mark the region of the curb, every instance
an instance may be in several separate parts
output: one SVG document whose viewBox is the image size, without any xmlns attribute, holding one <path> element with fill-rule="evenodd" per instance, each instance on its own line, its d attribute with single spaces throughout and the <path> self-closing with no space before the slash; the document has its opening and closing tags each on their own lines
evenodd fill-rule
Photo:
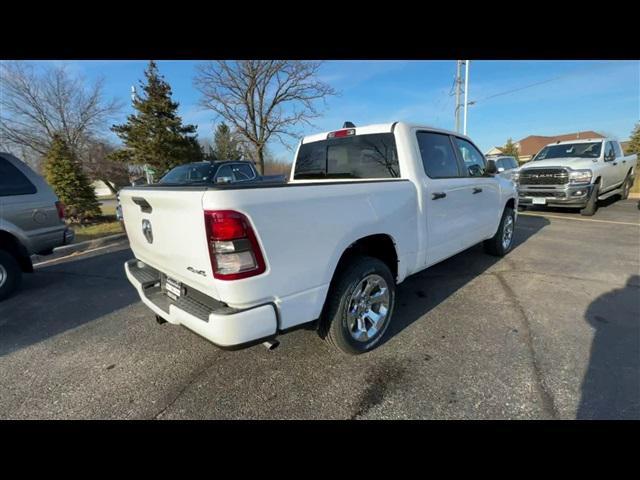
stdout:
<svg viewBox="0 0 640 480">
<path fill-rule="evenodd" d="M 94 248 L 111 244 L 127 238 L 125 233 L 118 234 L 102 237 L 95 239 L 59 247 L 55 248 L 52 254 L 48 255 L 32 255 L 31 259 L 34 264 L 40 262 L 53 260 Z"/>
<path fill-rule="evenodd" d="M 634 199 L 640 199 L 640 193 L 629 193 L 629 197 L 627 198 Z"/>
</svg>

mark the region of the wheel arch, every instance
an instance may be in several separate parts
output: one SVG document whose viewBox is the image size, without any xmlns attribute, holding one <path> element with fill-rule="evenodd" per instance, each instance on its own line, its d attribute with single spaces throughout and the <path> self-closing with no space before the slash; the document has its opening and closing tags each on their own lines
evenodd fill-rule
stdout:
<svg viewBox="0 0 640 480">
<path fill-rule="evenodd" d="M 23 272 L 29 273 L 33 271 L 33 266 L 27 250 L 17 237 L 4 230 L 0 230 L 0 249 L 7 251 L 14 256 Z"/>
<path fill-rule="evenodd" d="M 351 259 L 356 256 L 368 256 L 379 259 L 387 265 L 396 281 L 398 276 L 398 265 L 399 259 L 397 251 L 396 243 L 390 234 L 374 234 L 363 237 L 351 243 L 342 253 L 334 269 L 331 281 L 332 284 L 338 275 L 348 264 Z"/>
</svg>

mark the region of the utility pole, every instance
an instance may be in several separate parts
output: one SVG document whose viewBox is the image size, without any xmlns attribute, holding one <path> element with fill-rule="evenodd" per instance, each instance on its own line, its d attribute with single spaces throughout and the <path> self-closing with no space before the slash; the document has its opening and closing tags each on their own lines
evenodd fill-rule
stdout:
<svg viewBox="0 0 640 480">
<path fill-rule="evenodd" d="M 455 94 L 456 98 L 455 105 L 455 128 L 456 132 L 459 132 L 460 126 L 459 118 L 460 108 L 461 80 L 461 69 L 462 61 L 457 59 L 457 65 L 455 83 L 456 92 Z"/>
<path fill-rule="evenodd" d="M 464 100 L 464 121 L 463 134 L 466 135 L 467 133 L 467 121 L 468 99 L 468 92 L 469 70 L 469 65 L 470 61 L 466 59 L 465 64 L 465 77 Z"/>
<path fill-rule="evenodd" d="M 464 110 L 463 129 L 463 134 L 467 134 L 467 120 L 468 106 L 474 104 L 474 101 L 468 102 L 468 92 L 469 60 L 457 60 L 457 65 L 455 83 L 455 94 L 456 98 L 455 107 L 455 129 L 458 133 L 461 131 L 460 126 L 460 118 L 461 110 Z M 464 89 L 462 86 L 463 82 L 462 75 L 462 67 L 464 64 Z M 461 102 L 461 97 L 464 92 L 464 100 Z"/>
</svg>

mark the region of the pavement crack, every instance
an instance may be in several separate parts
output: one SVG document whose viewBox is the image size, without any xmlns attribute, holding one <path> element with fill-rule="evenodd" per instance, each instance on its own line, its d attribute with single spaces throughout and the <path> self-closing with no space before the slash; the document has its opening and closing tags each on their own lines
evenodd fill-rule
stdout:
<svg viewBox="0 0 640 480">
<path fill-rule="evenodd" d="M 538 362 L 537 357 L 533 343 L 533 338 L 528 317 L 524 309 L 520 303 L 515 293 L 506 280 L 502 276 L 500 271 L 493 274 L 500 283 L 520 315 L 523 327 L 523 332 L 525 336 L 525 342 L 529 351 L 532 362 L 534 376 L 536 384 L 536 388 L 542 400 L 542 406 L 547 416 L 553 419 L 559 419 L 560 415 L 554 401 L 552 393 L 547 388 L 544 381 L 544 375 Z"/>
<path fill-rule="evenodd" d="M 210 362 L 206 363 L 205 366 L 192 375 L 189 381 L 185 383 L 171 401 L 166 404 L 163 408 L 154 415 L 151 419 L 158 420 L 161 415 L 172 406 L 173 406 L 178 399 L 183 395 L 186 390 L 190 387 L 210 368 L 216 364 L 216 357 Z"/>
</svg>

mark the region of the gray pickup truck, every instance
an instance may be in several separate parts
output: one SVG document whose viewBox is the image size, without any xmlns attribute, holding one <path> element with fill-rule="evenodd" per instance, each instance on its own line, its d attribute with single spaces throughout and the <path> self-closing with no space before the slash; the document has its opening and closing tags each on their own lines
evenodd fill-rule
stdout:
<svg viewBox="0 0 640 480">
<path fill-rule="evenodd" d="M 29 168 L 26 164 L 11 154 L 0 152 L 0 301 L 7 297 L 19 286 L 23 272 L 33 272 L 31 254 L 45 255 L 52 252 L 54 248 L 72 242 L 75 233 L 65 225 L 64 218 L 64 207 L 51 188 L 42 177 Z"/>
<path fill-rule="evenodd" d="M 513 178 L 518 184 L 520 209 L 535 205 L 568 208 L 579 208 L 582 215 L 593 216 L 598 208 L 598 201 L 617 195 L 622 199 L 626 199 L 634 182 L 637 155 L 625 155 L 618 140 L 610 138 L 596 138 L 573 140 L 553 143 L 546 146 L 514 174 Z"/>
</svg>

